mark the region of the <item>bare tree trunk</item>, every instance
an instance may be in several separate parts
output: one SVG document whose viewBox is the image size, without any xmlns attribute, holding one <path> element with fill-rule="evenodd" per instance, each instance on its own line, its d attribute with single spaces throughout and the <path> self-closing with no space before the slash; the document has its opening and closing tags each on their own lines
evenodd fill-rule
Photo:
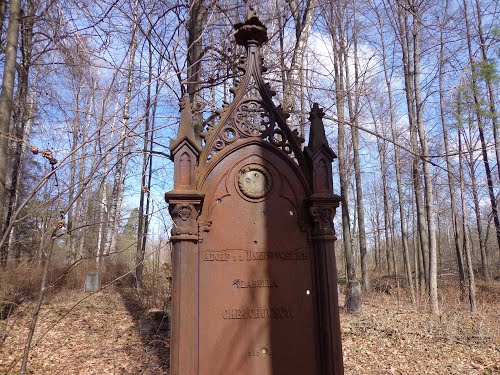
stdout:
<svg viewBox="0 0 500 375">
<path fill-rule="evenodd" d="M 294 107 L 297 102 L 296 92 L 300 94 L 301 80 L 303 69 L 304 58 L 309 37 L 318 0 L 306 0 L 305 4 L 301 13 L 300 4 L 295 0 L 288 1 L 295 24 L 295 44 L 291 60 L 291 65 L 286 75 L 286 84 L 284 85 L 283 102 L 283 107 L 286 112 L 294 112 Z M 304 126 L 299 121 L 299 129 Z"/>
<path fill-rule="evenodd" d="M 78 137 L 80 129 L 80 102 L 81 98 L 80 96 L 82 87 L 81 80 L 78 85 L 75 100 L 76 105 L 74 115 L 71 146 L 70 173 L 70 177 L 68 191 L 68 200 L 72 201 L 74 196 L 76 185 L 76 175 L 77 171 L 76 164 L 77 156 L 76 151 L 78 148 Z M 67 220 L 67 243 L 68 247 L 67 262 L 69 265 L 74 259 L 75 255 L 74 253 L 76 232 L 74 230 L 74 219 L 77 214 L 76 209 L 72 206 L 68 209 Z"/>
<path fill-rule="evenodd" d="M 450 192 L 451 214 L 453 230 L 453 234 L 459 274 L 461 295 L 464 296 L 466 286 L 465 282 L 464 263 L 462 253 L 461 236 L 458 218 L 457 200 L 455 190 L 454 177 L 452 172 L 453 168 L 451 161 L 448 137 L 448 126 L 446 122 L 445 115 L 444 90 L 443 88 L 444 70 L 444 64 L 445 62 L 444 53 L 443 30 L 445 21 L 447 20 L 443 19 L 443 23 L 440 28 L 440 32 L 439 85 L 440 114 L 443 133 L 447 171 L 449 194 Z M 444 18 L 447 17 L 445 8 L 445 13 Z"/>
<path fill-rule="evenodd" d="M 389 234 L 390 229 L 389 216 L 389 196 L 387 182 L 387 162 L 386 164 L 387 146 L 385 140 L 377 138 L 377 147 L 380 164 L 380 170 L 382 181 L 383 210 L 384 226 L 384 231 L 385 245 L 384 245 L 387 274 L 390 276 L 394 274 L 393 264 L 391 260 L 390 248 L 391 249 Z M 370 104 L 370 110 L 376 133 L 380 131 L 377 120 Z"/>
<path fill-rule="evenodd" d="M 116 248 L 119 214 L 123 197 L 126 162 L 127 156 L 125 150 L 127 139 L 127 124 L 130 117 L 129 110 L 134 79 L 135 54 L 137 49 L 137 32 L 139 27 L 138 16 L 138 5 L 139 1 L 135 0 L 134 5 L 132 23 L 133 21 L 131 39 L 129 47 L 129 63 L 127 71 L 128 73 L 127 85 L 123 108 L 123 114 L 121 124 L 120 142 L 117 151 L 117 159 L 115 167 L 114 179 L 110 204 L 108 212 L 108 216 L 104 246 L 104 255 L 108 255 L 114 253 Z"/>
<path fill-rule="evenodd" d="M 143 153 L 141 183 L 140 200 L 138 214 L 137 244 L 136 249 L 136 288 L 141 291 L 143 276 L 145 251 L 146 249 L 148 213 L 144 207 L 146 198 L 150 192 L 150 180 L 147 179 L 148 173 L 148 167 L 150 172 L 148 177 L 151 177 L 152 164 L 151 166 L 152 157 L 151 150 L 149 150 L 150 142 L 152 135 L 150 129 L 150 123 L 155 115 L 151 116 L 152 109 L 151 106 L 151 94 L 153 78 L 153 52 L 150 38 L 152 29 L 148 34 L 148 49 L 149 54 L 148 67 L 148 83 L 146 101 L 145 105 L 146 109 L 144 117 L 145 121 L 143 143 Z"/>
<path fill-rule="evenodd" d="M 421 254 L 423 265 L 423 270 L 427 284 L 429 286 L 429 254 L 428 250 L 430 249 L 429 236 L 424 204 L 422 198 L 423 194 L 422 189 L 420 166 L 420 150 L 418 146 L 417 133 L 417 119 L 415 113 L 415 90 L 414 86 L 415 82 L 414 77 L 415 76 L 413 58 L 415 57 L 413 41 L 409 36 L 408 14 L 406 6 L 398 4 L 398 13 L 400 41 L 402 50 L 405 81 L 405 88 L 410 131 L 411 145 L 413 152 L 412 173 L 417 216 L 417 221 Z M 423 285 L 421 285 L 421 292 L 424 291 Z"/>
<path fill-rule="evenodd" d="M 0 0 L 0 31 L 3 31 L 3 27 L 5 19 L 5 15 L 7 7 L 7 1 L 5 0 Z M 3 34 L 4 33 L 0 32 L 0 51 L 3 51 L 1 52 L 3 55 L 4 45 Z"/>
<path fill-rule="evenodd" d="M 203 31 L 206 23 L 207 7 L 204 0 L 191 0 L 190 5 L 188 24 L 188 43 L 187 66 L 187 89 L 194 113 L 193 117 L 196 139 L 201 142 L 200 134 L 203 130 L 203 121 L 202 114 L 199 110 L 201 106 L 200 88 L 201 68 L 202 66 L 201 61 L 203 57 L 203 46 L 202 41 Z"/>
<path fill-rule="evenodd" d="M 15 140 L 12 145 L 7 162 L 8 168 L 6 185 L 8 193 L 5 202 L 5 219 L 4 228 L 9 227 L 12 214 L 15 210 L 19 199 L 19 190 L 22 168 L 22 160 L 26 146 L 27 128 L 29 129 L 31 122 L 31 115 L 34 106 L 33 101 L 29 102 L 29 95 L 30 91 L 29 80 L 29 73 L 32 62 L 33 36 L 33 27 L 35 20 L 35 15 L 38 4 L 38 0 L 29 0 L 28 5 L 27 14 L 21 19 L 21 45 L 20 49 L 21 53 L 21 63 L 17 65 L 18 75 L 18 87 L 15 101 L 16 103 L 13 113 L 13 120 L 11 132 Z M 3 245 L 9 248 L 12 244 L 12 229 L 8 243 Z M 5 252 L 10 253 L 9 249 Z"/>
<path fill-rule="evenodd" d="M 491 171 L 484 132 L 484 128 L 483 119 L 481 115 L 481 107 L 478 87 L 476 79 L 476 71 L 472 46 L 468 16 L 467 2 L 464 0 L 463 4 L 464 6 L 464 14 L 467 36 L 467 42 L 469 57 L 469 61 L 471 69 L 472 89 L 473 98 L 475 107 L 474 110 L 476 116 L 477 126 L 481 143 L 482 154 L 485 171 L 493 219 L 496 231 L 498 248 L 500 248 L 500 223 L 495 195 L 493 185 L 493 179 Z"/>
<path fill-rule="evenodd" d="M 495 98 L 494 89 L 491 76 L 487 74 L 485 78 L 488 91 L 488 100 L 490 113 L 492 124 L 497 164 L 497 172 L 500 179 L 500 137 L 498 133 L 499 131 L 497 124 L 498 113 L 496 111 Z M 488 43 L 486 42 L 482 24 L 482 16 L 481 12 L 480 1 L 476 0 L 475 3 L 476 7 L 477 27 L 479 42 L 479 46 L 483 64 L 492 64 L 488 59 L 487 52 Z M 485 270 L 485 277 L 488 278 L 487 270 Z"/>
<path fill-rule="evenodd" d="M 409 288 L 410 288 L 411 299 L 414 304 L 416 302 L 412 275 L 409 251 L 407 226 L 405 218 L 404 203 L 404 197 L 402 184 L 401 167 L 401 157 L 399 148 L 396 144 L 397 138 L 395 122 L 394 107 L 392 83 L 387 64 L 387 56 L 384 37 L 382 31 L 382 19 L 375 6 L 375 10 L 378 19 L 380 42 L 382 49 L 382 59 L 385 81 L 387 90 L 389 109 L 391 134 L 394 145 L 395 167 L 399 207 L 401 234 L 401 239 L 403 252 L 403 256 L 406 272 L 406 276 Z"/>
<path fill-rule="evenodd" d="M 3 238 L 5 228 L 8 227 L 6 218 L 8 210 L 6 205 L 8 194 L 6 183 L 8 170 L 6 161 L 8 160 L 8 153 L 10 129 L 13 102 L 16 68 L 16 59 L 18 46 L 19 26 L 19 21 L 21 13 L 21 4 L 20 0 L 10 0 L 10 6 L 9 25 L 7 30 L 3 77 L 0 98 L 0 162 L 0 192 L 0 204 L 2 208 L 1 213 L 0 233 Z M 8 255 L 8 247 L 3 245 L 0 249 L 0 267 L 6 267 Z"/>
<path fill-rule="evenodd" d="M 467 211 L 465 203 L 464 192 L 465 192 L 463 171 L 462 154 L 461 129 L 459 129 L 458 139 L 459 149 L 459 173 L 460 181 L 461 199 L 462 219 L 463 241 L 463 246 L 465 251 L 467 262 L 468 275 L 469 285 L 469 300 L 471 312 L 476 312 L 475 295 L 475 286 L 474 273 L 471 256 L 470 245 L 469 238 L 467 234 L 467 225 L 468 221 L 467 216 Z"/>
<path fill-rule="evenodd" d="M 439 314 L 439 309 L 437 285 L 437 245 L 435 221 L 433 185 L 430 168 L 428 143 L 423 121 L 423 102 L 421 98 L 420 81 L 420 16 L 418 8 L 413 15 L 413 48 L 414 78 L 414 85 L 417 126 L 422 153 L 425 188 L 424 190 L 426 207 L 429 238 L 429 294 L 432 314 Z M 412 0 L 412 6 L 415 6 Z"/>
<path fill-rule="evenodd" d="M 355 177 L 356 197 L 356 204 L 358 224 L 360 258 L 362 278 L 362 284 L 365 291 L 370 291 L 370 284 L 369 271 L 367 261 L 367 248 L 366 239 L 365 218 L 361 175 L 361 171 L 358 120 L 359 105 L 361 93 L 360 89 L 358 60 L 357 19 L 356 0 L 353 1 L 353 36 L 354 56 L 354 96 L 354 104 L 352 98 L 350 81 L 349 64 L 345 63 L 347 94 L 350 122 L 354 125 L 351 128 Z M 344 61 L 348 61 L 348 53 L 344 49 Z"/>
<path fill-rule="evenodd" d="M 96 261 L 99 265 L 102 261 L 102 257 L 104 254 L 104 238 L 106 234 L 106 224 L 105 220 L 108 212 L 107 197 L 107 185 L 105 179 L 100 188 L 98 193 L 101 197 L 99 201 L 99 223 L 98 232 L 97 247 L 96 251 L 97 251 Z M 103 163 L 103 168 L 104 176 L 107 176 L 108 169 L 106 157 Z"/>
<path fill-rule="evenodd" d="M 334 43 L 334 65 L 336 89 L 336 101 L 338 124 L 338 148 L 339 170 L 341 189 L 341 194 L 343 198 L 341 203 L 342 211 L 343 242 L 346 261 L 347 275 L 348 285 L 345 306 L 347 311 L 352 312 L 358 312 L 361 308 L 361 290 L 356 274 L 355 259 L 351 239 L 348 199 L 349 189 L 349 182 L 345 152 L 345 114 L 344 109 L 346 96 L 345 91 L 344 66 L 347 62 L 343 60 L 345 47 L 344 43 L 343 20 L 343 16 L 341 7 L 336 7 L 336 14 L 331 7 L 330 10 L 330 19 L 332 23 L 330 30 Z"/>
</svg>

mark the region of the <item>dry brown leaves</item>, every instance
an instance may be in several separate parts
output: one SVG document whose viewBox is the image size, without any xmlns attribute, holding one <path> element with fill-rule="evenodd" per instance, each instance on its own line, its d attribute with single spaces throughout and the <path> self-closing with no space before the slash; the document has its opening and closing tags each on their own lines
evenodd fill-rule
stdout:
<svg viewBox="0 0 500 375">
<path fill-rule="evenodd" d="M 345 373 L 354 375 L 367 374 L 500 374 L 500 287 L 493 291 L 497 298 L 491 298 L 491 290 L 481 295 L 482 289 L 478 287 L 478 313 L 471 315 L 466 302 L 459 302 L 459 296 L 453 291 L 444 290 L 440 291 L 442 312 L 439 318 L 427 313 L 425 306 L 415 307 L 407 301 L 399 304 L 395 293 L 391 295 L 376 293 L 364 297 L 363 309 L 360 314 L 352 315 L 341 312 Z"/>
<path fill-rule="evenodd" d="M 426 313 L 425 306 L 414 307 L 407 301 L 399 302 L 395 294 L 374 293 L 364 297 L 363 311 L 358 315 L 341 314 L 345 368 L 348 375 L 380 374 L 500 374 L 500 287 L 478 287 L 478 313 L 472 316 L 466 303 L 461 302 L 454 291 L 441 290 L 442 315 L 436 318 Z M 38 374 L 163 374 L 159 360 L 151 346 L 139 335 L 137 327 L 121 296 L 116 289 L 110 288 L 84 301 L 55 326 L 31 352 L 29 365 L 30 373 Z M 84 297 L 83 293 L 66 293 L 52 299 L 42 309 L 35 338 L 48 329 L 79 300 Z M 17 325 L 0 350 L 0 373 L 6 373 L 15 359 L 22 354 L 30 317 L 26 315 L 20 318 Z M 9 372 L 13 374 L 20 370 L 18 364 Z"/>
<path fill-rule="evenodd" d="M 127 310 L 121 297 L 115 289 L 110 288 L 95 295 L 84 301 L 68 314 L 64 319 L 48 332 L 40 343 L 31 349 L 28 370 L 33 374 L 152 374 L 164 374 L 159 365 L 158 359 L 141 340 L 136 324 Z M 1 349 L 0 358 L 0 374 L 19 372 L 20 363 L 11 368 L 12 364 L 22 353 L 29 323 L 29 315 L 21 318 Z M 82 293 L 66 293 L 42 307 L 34 340 L 50 328 L 78 301 L 86 295 Z"/>
</svg>

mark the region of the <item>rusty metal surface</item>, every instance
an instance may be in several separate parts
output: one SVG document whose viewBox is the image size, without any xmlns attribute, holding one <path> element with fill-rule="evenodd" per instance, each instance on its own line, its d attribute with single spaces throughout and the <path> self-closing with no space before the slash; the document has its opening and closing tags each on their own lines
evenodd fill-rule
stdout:
<svg viewBox="0 0 500 375">
<path fill-rule="evenodd" d="M 283 374 L 317 374 L 316 368 L 317 338 L 315 332 L 314 300 L 316 291 L 311 267 L 313 254 L 305 229 L 301 227 L 305 213 L 303 202 L 307 191 L 288 163 L 280 156 L 257 145 L 245 147 L 245 158 L 239 150 L 229 155 L 210 173 L 201 189 L 211 204 L 205 206 L 200 219 L 213 222 L 199 247 L 199 355 L 200 373 L 209 375 L 222 374 L 260 375 Z M 253 188 L 250 192 L 240 182 L 242 178 Z M 268 190 L 262 180 L 271 186 Z"/>
<path fill-rule="evenodd" d="M 246 57 L 240 64 L 244 73 L 239 84 L 233 90 L 235 96 L 232 103 L 220 111 L 220 120 L 217 126 L 206 128 L 203 147 L 197 143 L 192 128 L 189 100 L 183 99 L 179 136 L 170 145 L 175 170 L 174 191 L 165 194 L 174 223 L 171 239 L 173 246 L 172 334 L 171 371 L 172 375 L 326 375 L 343 373 L 333 244 L 335 239 L 332 223 L 340 198 L 333 194 L 331 164 L 335 156 L 326 139 L 322 119 L 324 113 L 316 104 L 311 111 L 311 131 L 308 145 L 303 152 L 300 145 L 303 139 L 286 125 L 287 114 L 273 104 L 273 92 L 263 79 L 260 46 L 267 41 L 266 29 L 255 15 L 251 14 L 245 23 L 237 25 L 236 41 L 247 49 Z"/>
</svg>

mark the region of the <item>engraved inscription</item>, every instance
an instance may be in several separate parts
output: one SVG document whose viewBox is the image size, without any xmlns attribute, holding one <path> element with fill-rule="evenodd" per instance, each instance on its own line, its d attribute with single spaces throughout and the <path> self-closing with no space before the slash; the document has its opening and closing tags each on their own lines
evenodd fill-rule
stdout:
<svg viewBox="0 0 500 375">
<path fill-rule="evenodd" d="M 246 261 L 261 260 L 282 260 L 280 261 L 309 260 L 309 254 L 304 251 L 246 251 Z"/>
<path fill-rule="evenodd" d="M 294 319 L 293 313 L 286 307 L 257 307 L 253 308 L 230 308 L 223 310 L 222 315 L 223 319 L 227 320 L 230 319 Z"/>
<path fill-rule="evenodd" d="M 215 261 L 219 262 L 223 261 L 225 262 L 229 261 L 230 257 L 230 254 L 221 252 L 203 252 L 202 255 L 202 261 Z"/>
<path fill-rule="evenodd" d="M 239 279 L 235 279 L 234 281 L 233 279 L 233 288 L 237 289 L 252 288 L 267 288 L 278 287 L 277 283 L 273 280 L 266 279 L 260 280 L 251 280 L 247 281 Z"/>
<path fill-rule="evenodd" d="M 255 251 L 239 249 L 228 249 L 221 251 L 203 251 L 201 255 L 201 260 L 205 262 L 228 262 L 230 261 L 235 262 L 268 261 L 306 261 L 310 259 L 310 255 L 308 251 L 303 250 L 287 251 Z"/>
<path fill-rule="evenodd" d="M 266 347 L 261 347 L 263 348 L 254 348 L 249 350 L 248 356 L 251 357 L 270 356 L 272 355 L 272 349 L 270 349 Z"/>
</svg>

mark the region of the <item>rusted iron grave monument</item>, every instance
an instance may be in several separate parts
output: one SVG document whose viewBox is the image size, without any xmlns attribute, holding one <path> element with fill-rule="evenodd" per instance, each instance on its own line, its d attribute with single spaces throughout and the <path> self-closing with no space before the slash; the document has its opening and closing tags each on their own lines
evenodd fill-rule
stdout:
<svg viewBox="0 0 500 375">
<path fill-rule="evenodd" d="M 308 144 L 302 152 L 300 137 L 287 126 L 285 113 L 273 104 L 273 92 L 262 78 L 263 66 L 259 48 L 267 41 L 267 28 L 251 12 L 245 23 L 236 25 L 235 40 L 247 50 L 239 66 L 244 73 L 234 89 L 234 101 L 219 111 L 220 119 L 216 126 L 209 126 L 203 134 L 203 148 L 196 140 L 191 119 L 189 100 L 183 99 L 178 137 L 170 144 L 175 173 L 174 190 L 165 194 L 174 224 L 171 239 L 173 246 L 171 364 L 171 375 L 327 375 L 343 373 L 334 248 L 335 238 L 332 221 L 341 197 L 333 194 L 331 165 L 335 155 L 328 145 L 322 120 L 324 114 L 316 103 L 310 114 L 311 127 Z"/>
</svg>

